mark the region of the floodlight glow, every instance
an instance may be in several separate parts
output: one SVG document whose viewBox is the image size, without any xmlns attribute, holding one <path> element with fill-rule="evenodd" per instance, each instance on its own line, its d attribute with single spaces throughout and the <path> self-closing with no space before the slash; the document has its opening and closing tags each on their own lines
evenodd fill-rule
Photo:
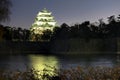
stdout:
<svg viewBox="0 0 120 80">
<path fill-rule="evenodd" d="M 56 21 L 55 21 L 53 16 L 52 15 L 51 16 L 52 12 L 50 12 L 46 9 L 44 9 L 38 13 L 36 18 L 35 19 L 34 23 L 33 23 L 31 28 L 30 29 L 31 35 L 32 33 L 31 38 L 33 38 L 34 38 L 36 34 L 37 35 L 42 35 L 43 33 L 43 31 L 48 30 L 46 29 L 53 31 L 53 30 L 56 25 Z M 31 40 L 34 41 L 33 39 Z M 34 34 L 34 35 L 33 35 L 33 34 Z"/>
</svg>

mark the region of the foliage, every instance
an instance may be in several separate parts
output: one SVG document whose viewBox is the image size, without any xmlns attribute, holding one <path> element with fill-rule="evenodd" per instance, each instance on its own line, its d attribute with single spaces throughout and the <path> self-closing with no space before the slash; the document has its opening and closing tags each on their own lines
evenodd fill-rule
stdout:
<svg viewBox="0 0 120 80">
<path fill-rule="evenodd" d="M 50 41 L 52 35 L 52 31 L 48 29 L 44 31 L 43 32 L 43 36 L 42 34 L 41 39 L 46 41 Z"/>
<path fill-rule="evenodd" d="M 109 17 L 108 18 L 108 24 L 103 21 L 103 19 L 99 19 L 98 25 L 90 23 L 89 21 L 86 21 L 80 24 L 76 24 L 72 26 L 69 26 L 65 23 L 62 24 L 59 28 L 55 28 L 54 30 L 53 37 L 51 38 L 56 39 L 62 39 L 66 38 L 64 39 L 79 38 L 83 38 L 87 39 L 92 38 L 115 38 L 120 37 L 120 15 L 116 18 L 114 15 Z"/>
<path fill-rule="evenodd" d="M 101 66 L 97 67 L 99 66 L 95 67 L 90 67 L 84 68 L 86 67 L 77 66 L 76 68 L 62 69 L 54 69 L 54 73 L 55 73 L 54 75 L 50 75 L 47 70 L 48 69 L 45 69 L 43 70 L 44 74 L 37 74 L 41 71 L 38 71 L 34 69 L 33 68 L 26 71 L 25 72 L 21 71 L 10 71 L 0 70 L 0 80 L 119 80 L 120 78 L 120 66 L 116 66 L 112 68 L 110 67 L 99 67 Z"/>
<path fill-rule="evenodd" d="M 9 16 L 11 12 L 10 13 L 11 4 L 12 6 L 11 0 L 0 0 L 0 22 L 3 22 L 9 20 Z"/>
<path fill-rule="evenodd" d="M 91 21 L 86 21 L 80 24 L 75 24 L 72 26 L 70 26 L 65 23 L 64 23 L 59 27 L 55 27 L 52 32 L 49 30 L 47 30 L 43 31 L 43 33 L 39 35 L 40 34 L 33 34 L 34 30 L 30 31 L 30 30 L 19 28 L 21 27 L 16 28 L 16 27 L 5 26 L 1 25 L 3 26 L 0 28 L 1 33 L 0 38 L 4 38 L 0 40 L 20 41 L 26 41 L 30 40 L 30 35 L 35 37 L 31 37 L 34 38 L 35 41 L 48 41 L 58 39 L 66 39 L 79 38 L 83 38 L 88 40 L 92 38 L 101 38 L 99 39 L 108 38 L 116 38 L 120 37 L 120 15 L 117 16 L 119 17 L 115 17 L 114 15 L 109 17 L 108 18 L 108 23 L 106 23 L 102 20 L 104 19 L 99 19 L 98 25 L 91 23 L 89 22 Z M 34 25 L 32 26 L 37 26 L 35 25 Z M 44 25 L 43 27 L 45 27 Z"/>
<path fill-rule="evenodd" d="M 1 25 L 1 29 L 0 27 L 1 31 L 1 34 L 3 35 L 1 35 L 4 40 L 15 41 L 28 41 L 29 39 L 30 31 L 26 29 L 23 29 L 19 27 L 18 28 L 14 27 L 6 26 Z"/>
</svg>

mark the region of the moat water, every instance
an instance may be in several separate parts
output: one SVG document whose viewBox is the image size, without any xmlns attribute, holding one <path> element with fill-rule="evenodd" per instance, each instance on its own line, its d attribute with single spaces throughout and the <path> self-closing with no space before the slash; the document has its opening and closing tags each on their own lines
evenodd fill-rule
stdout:
<svg viewBox="0 0 120 80">
<path fill-rule="evenodd" d="M 69 68 L 79 66 L 77 65 L 85 67 L 92 66 L 94 67 L 99 66 L 113 67 L 117 65 L 120 65 L 120 55 L 112 55 L 108 54 L 104 55 L 103 54 L 99 55 L 94 54 L 84 55 L 45 55 L 33 54 L 30 54 L 26 55 L 0 55 L 0 69 L 11 70 L 21 70 L 23 71 L 29 68 L 33 68 L 37 70 L 41 70 L 48 67 L 48 66 L 55 67 L 59 69 L 60 68 Z"/>
</svg>

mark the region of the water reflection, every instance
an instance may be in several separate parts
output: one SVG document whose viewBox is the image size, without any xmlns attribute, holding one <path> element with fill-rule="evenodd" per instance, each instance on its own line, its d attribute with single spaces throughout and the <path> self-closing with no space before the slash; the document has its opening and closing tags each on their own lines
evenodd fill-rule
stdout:
<svg viewBox="0 0 120 80">
<path fill-rule="evenodd" d="M 4 55 L 6 56 L 0 55 L 0 69 L 16 70 L 24 71 L 28 68 L 27 67 L 31 68 L 32 67 L 36 70 L 40 70 L 40 71 L 46 68 L 47 69 L 53 71 L 53 68 L 50 68 L 53 67 L 53 66 L 59 69 L 59 67 L 62 68 L 68 68 L 72 66 L 73 67 L 75 67 L 79 65 L 84 67 L 85 66 L 103 66 L 114 67 L 116 65 L 120 65 L 120 55 L 62 55 L 57 56 L 57 55 L 55 56 L 51 55 L 47 56 L 41 55 L 33 55 L 30 54 L 26 55 Z M 45 65 L 49 65 L 50 67 L 49 67 Z"/>
<path fill-rule="evenodd" d="M 50 75 L 54 75 L 53 71 L 54 73 L 54 68 L 57 68 L 58 70 L 59 66 L 59 62 L 57 58 L 58 57 L 53 56 L 49 56 L 39 55 L 31 55 L 27 56 L 29 57 L 31 64 L 30 62 L 30 66 L 32 66 L 35 70 L 36 71 L 41 71 L 37 73 L 40 74 L 44 74 L 45 70 L 47 70 L 46 73 Z"/>
<path fill-rule="evenodd" d="M 26 70 L 28 65 L 30 62 L 27 56 L 23 55 L 0 55 L 0 69 L 11 70 L 15 71 L 13 70 L 17 71 L 15 70 L 25 71 Z"/>
<path fill-rule="evenodd" d="M 117 58 L 117 65 L 120 65 L 120 55 L 118 53 Z"/>
<path fill-rule="evenodd" d="M 77 67 L 79 65 L 83 67 L 87 67 L 90 66 L 94 67 L 98 66 L 107 67 L 113 67 L 119 63 L 118 61 L 120 60 L 119 58 L 120 56 L 118 55 L 109 55 L 105 54 L 107 55 L 101 55 L 103 54 L 99 55 L 92 54 L 90 55 L 74 55 L 70 56 L 72 55 L 64 56 L 64 60 L 62 55 L 62 57 L 60 57 L 60 67 L 64 68 Z"/>
</svg>

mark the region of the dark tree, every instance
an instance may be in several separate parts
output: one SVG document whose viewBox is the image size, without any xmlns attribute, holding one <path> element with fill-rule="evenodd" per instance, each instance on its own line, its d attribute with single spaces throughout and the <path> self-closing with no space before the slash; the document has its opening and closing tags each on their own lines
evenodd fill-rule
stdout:
<svg viewBox="0 0 120 80">
<path fill-rule="evenodd" d="M 12 39 L 11 30 L 13 29 L 9 26 L 5 26 L 4 29 L 4 39 L 7 40 L 11 41 Z"/>
<path fill-rule="evenodd" d="M 118 26 L 115 16 L 114 15 L 109 17 L 108 16 L 108 20 L 109 24 L 107 25 L 107 29 L 109 32 L 109 36 L 112 37 L 117 37 L 118 31 L 119 24 Z"/>
<path fill-rule="evenodd" d="M 60 37 L 63 38 L 68 39 L 69 37 L 69 26 L 65 23 L 64 22 L 61 26 Z"/>
<path fill-rule="evenodd" d="M 98 29 L 98 26 L 97 26 L 93 24 L 90 26 L 91 32 L 91 38 L 97 38 L 98 36 L 98 31 L 99 33 Z"/>
<path fill-rule="evenodd" d="M 9 20 L 10 18 L 9 19 L 10 13 L 11 15 L 10 9 L 12 5 L 11 1 L 9 0 L 0 0 L 0 22 L 4 22 Z"/>
<path fill-rule="evenodd" d="M 120 13 L 117 18 L 117 21 L 120 22 Z"/>
<path fill-rule="evenodd" d="M 48 29 L 44 31 L 43 30 L 43 35 L 41 35 L 41 40 L 46 41 L 50 41 L 51 40 L 52 32 L 52 31 Z"/>
<path fill-rule="evenodd" d="M 52 40 L 59 39 L 68 38 L 69 34 L 69 26 L 65 23 L 63 23 L 60 27 L 56 27 L 54 28 L 52 36 Z"/>
<path fill-rule="evenodd" d="M 30 36 L 30 31 L 26 29 L 22 30 L 23 33 L 22 38 L 23 41 L 28 41 Z"/>
<path fill-rule="evenodd" d="M 90 37 L 90 27 L 89 29 L 90 22 L 88 21 L 86 21 L 82 23 L 79 27 L 80 32 L 81 36 L 81 37 L 86 38 Z"/>
<path fill-rule="evenodd" d="M 108 17 L 108 20 L 109 24 L 112 23 L 116 22 L 115 15 L 111 15 L 113 16 Z"/>
<path fill-rule="evenodd" d="M 104 19 L 99 19 L 98 32 L 98 36 L 101 38 L 103 38 L 108 37 L 106 36 L 108 32 L 106 23 L 102 20 Z"/>
<path fill-rule="evenodd" d="M 3 39 L 4 32 L 4 28 L 3 25 L 0 25 L 0 41 L 4 40 Z"/>
</svg>

